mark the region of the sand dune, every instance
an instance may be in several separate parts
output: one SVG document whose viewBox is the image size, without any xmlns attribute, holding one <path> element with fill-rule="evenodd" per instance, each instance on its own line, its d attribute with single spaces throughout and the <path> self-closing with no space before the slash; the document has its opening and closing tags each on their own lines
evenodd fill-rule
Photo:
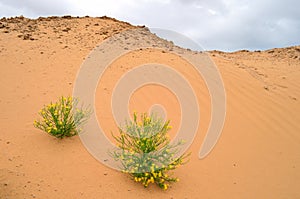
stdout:
<svg viewBox="0 0 300 199">
<path fill-rule="evenodd" d="M 55 100 L 62 95 L 71 95 L 78 70 L 90 52 L 96 45 L 115 34 L 130 29 L 144 29 L 106 17 L 97 18 L 85 17 L 81 18 L 65 16 L 44 18 L 33 20 L 21 17 L 0 20 L 0 59 L 2 76 L 0 80 L 1 95 L 0 100 L 1 113 L 0 118 L 1 129 L 0 138 L 0 198 L 163 198 L 300 198 L 298 187 L 300 183 L 300 86 L 300 46 L 252 52 L 246 50 L 230 53 L 210 50 L 209 55 L 218 67 L 223 79 L 227 97 L 227 108 L 225 124 L 221 137 L 212 152 L 204 159 L 198 159 L 198 153 L 209 124 L 211 107 L 209 93 L 202 79 L 196 75 L 180 58 L 169 52 L 150 50 L 135 51 L 119 59 L 112 64 L 98 86 L 96 94 L 96 114 L 102 121 L 105 129 L 114 131 L 115 127 L 109 105 L 114 84 L 123 73 L 135 65 L 153 60 L 171 65 L 182 72 L 196 89 L 197 98 L 201 107 L 201 123 L 196 137 L 190 149 L 192 155 L 189 163 L 175 171 L 180 180 L 167 191 L 162 191 L 154 186 L 147 189 L 132 181 L 125 175 L 101 164 L 90 155 L 82 144 L 78 136 L 62 140 L 58 140 L 34 128 L 32 124 L 37 117 L 37 112 L 43 105 Z M 170 133 L 175 134 L 179 121 L 178 101 L 169 91 L 153 86 L 136 91 L 130 102 L 130 109 L 143 110 L 149 108 L 156 101 L 164 105 L 175 129 Z M 101 99 L 103 104 L 97 104 Z"/>
</svg>

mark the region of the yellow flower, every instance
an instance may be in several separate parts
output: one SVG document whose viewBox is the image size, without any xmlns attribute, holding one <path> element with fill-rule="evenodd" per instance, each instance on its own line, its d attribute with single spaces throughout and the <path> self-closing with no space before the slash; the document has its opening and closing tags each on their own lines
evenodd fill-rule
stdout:
<svg viewBox="0 0 300 199">
<path fill-rule="evenodd" d="M 146 122 L 150 122 L 150 117 L 146 117 Z"/>
<path fill-rule="evenodd" d="M 164 184 L 163 187 L 164 191 L 165 190 L 168 188 L 167 184 Z"/>
<path fill-rule="evenodd" d="M 154 183 L 154 178 L 152 176 L 150 179 L 151 183 Z"/>
<path fill-rule="evenodd" d="M 154 171 L 154 166 L 150 166 L 152 167 L 150 169 L 153 174 Z"/>
<path fill-rule="evenodd" d="M 158 174 L 158 177 L 162 177 L 162 175 L 161 170 Z"/>
</svg>

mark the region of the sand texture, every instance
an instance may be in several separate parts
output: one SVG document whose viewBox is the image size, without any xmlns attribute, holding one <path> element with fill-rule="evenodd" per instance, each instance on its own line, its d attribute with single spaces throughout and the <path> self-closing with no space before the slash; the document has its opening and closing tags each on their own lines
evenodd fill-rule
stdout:
<svg viewBox="0 0 300 199">
<path fill-rule="evenodd" d="M 23 198 L 195 198 L 300 198 L 300 67 L 300 46 L 252 52 L 246 50 L 230 53 L 215 51 L 208 52 L 210 57 L 218 67 L 223 80 L 227 99 L 226 119 L 221 137 L 212 152 L 202 160 L 197 157 L 209 125 L 211 108 L 209 92 L 203 80 L 188 64 L 172 53 L 153 49 L 133 51 L 112 63 L 99 83 L 95 95 L 96 114 L 101 121 L 104 129 L 108 131 L 117 131 L 110 108 L 110 100 L 115 83 L 123 73 L 140 64 L 152 62 L 167 64 L 180 71 L 195 89 L 201 112 L 201 121 L 195 140 L 188 150 L 192 152 L 190 162 L 174 172 L 180 178 L 180 182 L 173 184 L 169 190 L 163 191 L 153 185 L 146 189 L 134 182 L 127 176 L 103 165 L 90 155 L 77 136 L 67 139 L 59 140 L 33 127 L 33 122 L 38 116 L 39 108 L 63 95 L 72 95 L 75 79 L 82 63 L 96 45 L 116 34 L 128 30 L 139 30 L 149 34 L 149 39 L 161 45 L 165 45 L 176 50 L 175 46 L 152 35 L 144 27 L 138 27 L 106 17 L 97 18 L 87 17 L 79 18 L 66 16 L 43 18 L 32 20 L 21 17 L 0 20 L 0 60 L 1 66 L 0 93 L 0 198 L 18 199 Z M 176 133 L 180 118 L 178 100 L 170 91 L 161 87 L 150 85 L 138 90 L 131 98 L 129 110 L 145 111 L 156 102 L 164 105 L 172 124 L 171 138 Z M 126 45 L 131 46 L 135 40 L 130 35 Z M 182 50 L 182 53 L 196 53 L 188 50 Z"/>
</svg>

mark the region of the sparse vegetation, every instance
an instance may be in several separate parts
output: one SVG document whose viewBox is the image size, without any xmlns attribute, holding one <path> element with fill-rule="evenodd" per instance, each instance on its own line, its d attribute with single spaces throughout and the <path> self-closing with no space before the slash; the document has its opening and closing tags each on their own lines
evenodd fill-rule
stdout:
<svg viewBox="0 0 300 199">
<path fill-rule="evenodd" d="M 49 134 L 58 138 L 70 137 L 76 135 L 81 131 L 80 126 L 88 119 L 90 114 L 90 110 L 77 107 L 78 103 L 78 99 L 74 99 L 71 97 L 61 97 L 58 102 L 49 104 L 43 107 L 39 112 L 39 115 L 43 118 L 38 120 L 34 121 L 34 126 L 39 129 L 43 130 Z"/>
<path fill-rule="evenodd" d="M 189 154 L 183 154 L 176 158 L 175 155 L 180 151 L 178 147 L 184 143 L 184 141 L 179 141 L 178 143 L 171 145 L 169 135 L 168 137 L 168 132 L 171 128 L 170 121 L 163 122 L 163 120 L 153 115 L 141 114 L 140 121 L 137 117 L 137 113 L 133 113 L 133 121 L 127 122 L 125 126 L 119 128 L 119 136 L 112 135 L 120 148 L 110 153 L 115 159 L 116 161 L 120 161 L 122 166 L 122 172 L 129 174 L 134 181 L 141 183 L 144 187 L 148 187 L 149 183 L 154 183 L 165 190 L 169 187 L 171 182 L 176 182 L 180 180 L 168 173 L 170 170 L 174 170 L 185 163 Z"/>
</svg>

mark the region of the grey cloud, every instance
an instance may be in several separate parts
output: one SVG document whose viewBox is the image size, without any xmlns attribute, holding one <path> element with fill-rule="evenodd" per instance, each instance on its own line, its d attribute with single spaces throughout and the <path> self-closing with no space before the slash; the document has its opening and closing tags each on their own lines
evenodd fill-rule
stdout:
<svg viewBox="0 0 300 199">
<path fill-rule="evenodd" d="M 11 10 L 10 12 L 15 11 L 16 15 L 22 15 L 30 17 L 44 16 L 53 15 L 60 15 L 65 14 L 69 11 L 68 8 L 72 5 L 68 2 L 70 1 L 54 0 L 47 0 L 43 1 L 35 0 L 1 0 L 0 3 L 0 8 L 6 7 L 4 8 Z M 3 11 L 0 15 L 5 16 L 7 12 Z"/>
<path fill-rule="evenodd" d="M 193 38 L 204 45 L 208 49 L 236 50 L 241 49 L 261 49 L 300 44 L 300 28 L 299 13 L 296 8 L 300 7 L 299 2 L 291 0 L 287 1 L 267 1 L 234 2 L 227 11 L 226 13 L 220 13 L 215 16 L 207 16 L 207 20 L 200 20 L 199 25 L 192 28 L 186 27 L 185 31 L 189 29 L 195 34 L 192 34 Z"/>
</svg>

